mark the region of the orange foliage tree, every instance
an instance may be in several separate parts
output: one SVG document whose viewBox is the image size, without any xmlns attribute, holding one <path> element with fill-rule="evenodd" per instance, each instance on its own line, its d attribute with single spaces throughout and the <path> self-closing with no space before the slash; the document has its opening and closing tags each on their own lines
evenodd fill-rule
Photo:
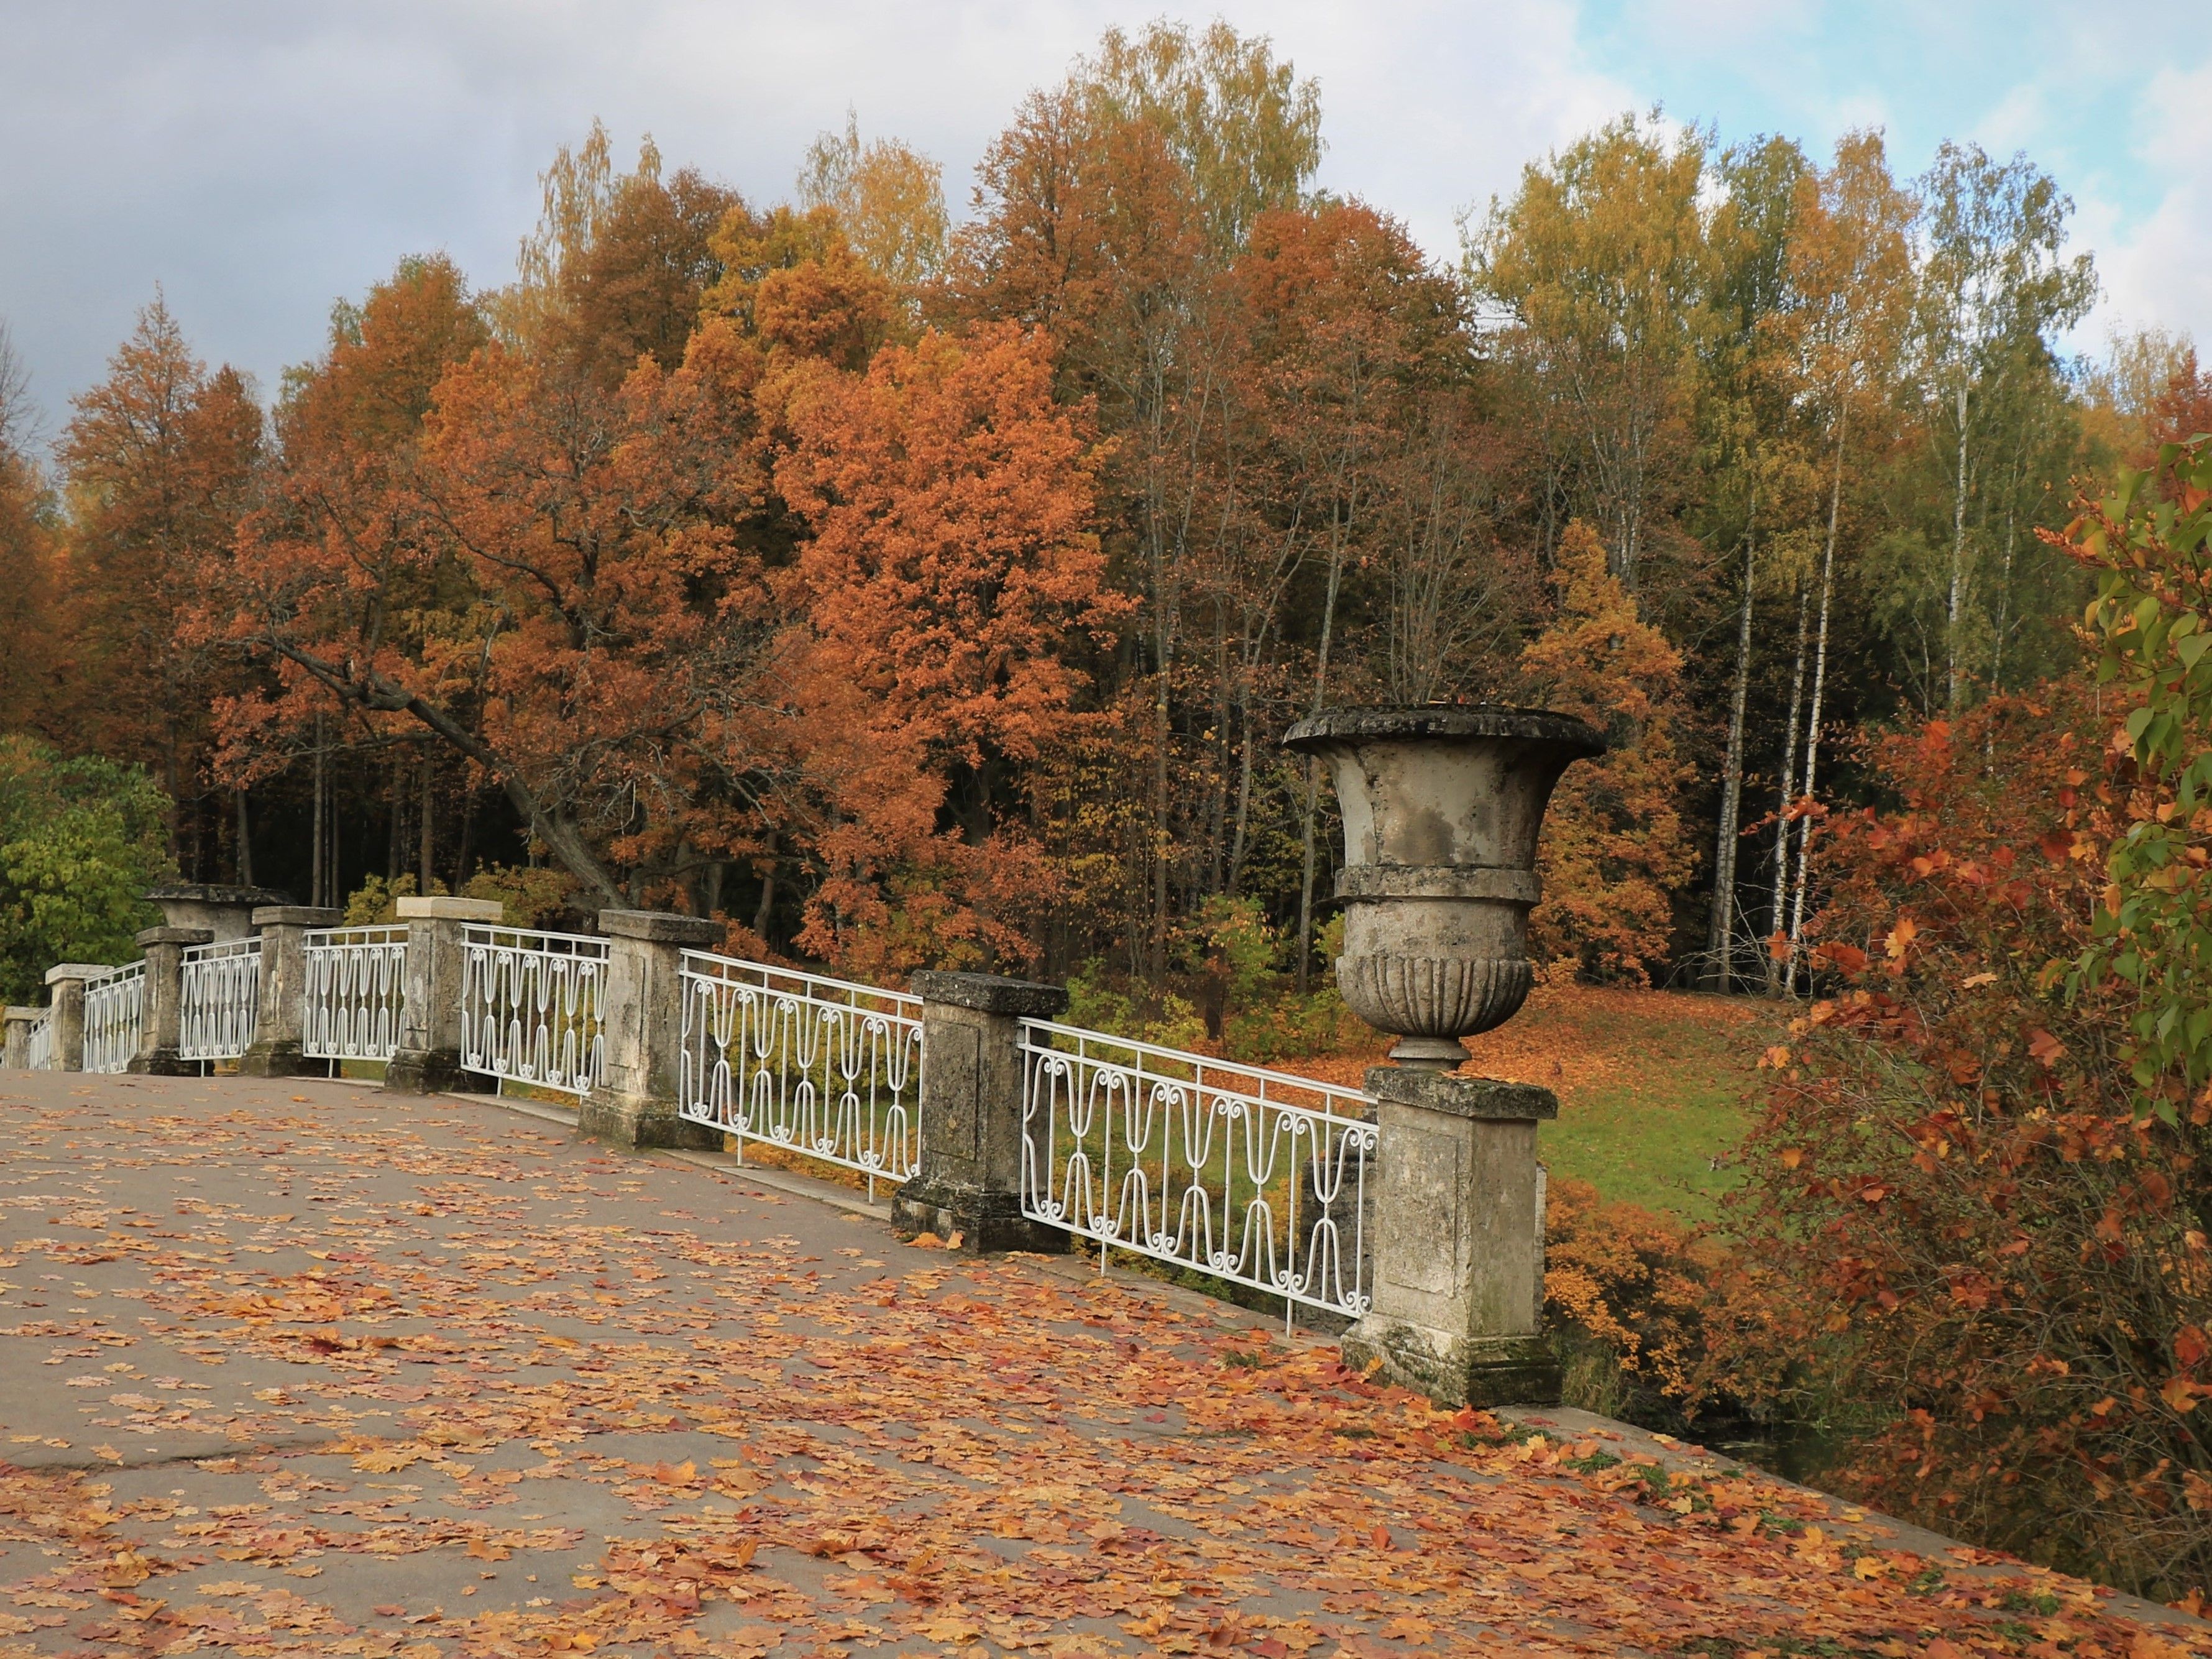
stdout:
<svg viewBox="0 0 2212 1659">
<path fill-rule="evenodd" d="M 1648 982 L 1649 969 L 1667 957 L 1673 927 L 1672 896 L 1686 884 L 1695 859 L 1679 805 L 1692 769 L 1677 750 L 1684 720 L 1680 656 L 1657 629 L 1638 620 L 1633 600 L 1607 568 L 1606 550 L 1590 528 L 1577 520 L 1562 537 L 1553 577 L 1559 596 L 1556 618 L 1521 654 L 1521 673 L 1543 706 L 1583 717 L 1606 732 L 1612 747 L 1602 758 L 1570 769 L 1554 794 L 1539 850 L 1544 897 L 1531 917 L 1532 945 L 1553 967 L 1597 979 Z"/>
<path fill-rule="evenodd" d="M 811 730 L 848 756 L 833 787 L 830 821 L 817 843 L 826 877 L 811 901 L 803 945 L 841 959 L 899 970 L 927 962 L 1032 958 L 1039 872 L 1027 838 L 1016 836 L 1026 770 L 1077 725 L 1085 655 L 1106 643 L 1127 604 L 1109 589 L 1092 522 L 1095 450 L 1084 410 L 1058 407 L 1051 398 L 1051 343 L 1041 334 L 1004 325 L 960 342 L 933 331 L 913 346 L 884 348 L 860 377 L 818 362 L 794 377 L 782 410 L 794 441 L 775 465 L 782 496 L 811 532 L 781 590 L 804 621 L 796 672 Z"/>
</svg>

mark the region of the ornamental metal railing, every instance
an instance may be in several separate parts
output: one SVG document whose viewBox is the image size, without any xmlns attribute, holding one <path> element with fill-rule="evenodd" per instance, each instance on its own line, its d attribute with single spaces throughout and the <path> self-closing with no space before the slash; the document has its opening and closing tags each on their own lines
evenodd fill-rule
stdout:
<svg viewBox="0 0 2212 1659">
<path fill-rule="evenodd" d="M 106 971 L 85 981 L 82 1068 L 86 1073 L 121 1073 L 139 1050 L 144 1014 L 146 963 L 142 961 Z"/>
<path fill-rule="evenodd" d="M 397 924 L 308 931 L 303 937 L 305 994 L 301 1051 L 307 1057 L 334 1060 L 388 1061 L 398 1048 L 404 1009 L 408 927 Z"/>
<path fill-rule="evenodd" d="M 461 1066 L 467 1070 L 562 1092 L 580 1094 L 603 1081 L 605 998 L 609 944 L 600 938 L 470 924 L 463 928 Z"/>
<path fill-rule="evenodd" d="M 1355 1090 L 1045 1021 L 1021 1021 L 1024 1149 L 1021 1200 L 1024 1215 L 1097 1243 L 1103 1264 L 1109 1248 L 1120 1248 L 1285 1297 L 1286 1320 L 1299 1304 L 1356 1318 L 1369 1307 L 1369 1176 L 1378 1139 L 1368 1098 Z"/>
<path fill-rule="evenodd" d="M 727 1133 L 741 1162 L 747 1140 L 803 1154 L 865 1175 L 872 1198 L 878 1181 L 902 1182 L 918 1172 L 921 1155 L 919 1095 L 922 1035 L 921 1000 L 911 995 L 704 952 L 685 951 L 680 974 L 682 1000 L 679 1112 L 684 1118 Z"/>
<path fill-rule="evenodd" d="M 54 1069 L 57 1062 L 55 1049 L 55 1026 L 53 1012 L 51 1007 L 29 1025 L 27 1036 L 26 1069 L 40 1071 Z"/>
<path fill-rule="evenodd" d="M 254 1042 L 263 961 L 263 941 L 257 937 L 185 948 L 182 955 L 179 1054 L 181 1060 L 204 1062 L 237 1060 Z"/>
</svg>

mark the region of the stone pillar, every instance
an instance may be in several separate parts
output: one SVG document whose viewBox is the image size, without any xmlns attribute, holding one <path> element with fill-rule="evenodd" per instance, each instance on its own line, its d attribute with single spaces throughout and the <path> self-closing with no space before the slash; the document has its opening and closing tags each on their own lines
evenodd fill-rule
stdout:
<svg viewBox="0 0 2212 1659">
<path fill-rule="evenodd" d="M 678 1117 L 682 1010 L 680 972 L 684 950 L 706 948 L 722 940 L 723 926 L 707 919 L 667 913 L 608 909 L 599 913 L 599 929 L 611 942 L 600 1012 L 604 1044 L 604 1083 L 586 1092 L 580 1104 L 578 1130 L 583 1135 L 625 1147 L 681 1146 L 720 1150 L 722 1132 Z"/>
<path fill-rule="evenodd" d="M 83 1069 L 86 981 L 110 970 L 100 964 L 61 963 L 48 969 L 46 977 L 52 1014 L 53 1070 L 80 1072 Z"/>
<path fill-rule="evenodd" d="M 226 943 L 251 936 L 252 912 L 258 907 L 291 906 L 292 895 L 277 890 L 204 884 L 173 884 L 149 889 L 144 896 L 162 909 L 166 924 L 173 927 L 209 928 L 216 943 Z"/>
<path fill-rule="evenodd" d="M 126 1066 L 133 1073 L 177 1075 L 197 1073 L 198 1064 L 180 1060 L 183 952 L 187 946 L 213 943 L 215 936 L 210 928 L 163 926 L 143 930 L 135 936 L 146 963 L 139 1048 Z"/>
<path fill-rule="evenodd" d="M 13 1070 L 27 1070 L 30 1028 L 45 1011 L 36 1006 L 9 1006 L 0 1011 L 0 1020 L 4 1020 L 4 1042 L 0 1042 L 0 1068 Z"/>
<path fill-rule="evenodd" d="M 432 1094 L 459 1089 L 465 1075 L 461 1067 L 463 927 L 470 923 L 497 925 L 503 920 L 503 908 L 497 901 L 434 896 L 400 898 L 397 905 L 398 918 L 408 924 L 404 998 L 398 1047 L 388 1065 L 382 1087 L 397 1093 Z"/>
<path fill-rule="evenodd" d="M 1366 1088 L 1377 1097 L 1379 1182 L 1372 1307 L 1341 1340 L 1346 1362 L 1360 1367 L 1379 1359 L 1389 1379 L 1449 1407 L 1558 1402 L 1561 1375 L 1540 1329 L 1542 1294 L 1542 1176 L 1537 1159 L 1537 1121 L 1557 1116 L 1557 1098 L 1542 1087 L 1380 1066 L 1366 1073 Z"/>
<path fill-rule="evenodd" d="M 1020 1190 L 1024 1143 L 1022 1057 L 1018 1046 L 1019 1018 L 1055 1017 L 1066 1007 L 1067 993 L 1057 986 L 979 974 L 927 971 L 913 975 L 912 989 L 923 998 L 923 1036 L 919 1101 L 921 1169 L 893 1197 L 893 1225 L 905 1237 L 928 1231 L 949 1239 L 957 1234 L 970 1253 L 1015 1249 L 1058 1253 L 1069 1248 L 1062 1230 L 1031 1221 L 1021 1213 Z"/>
<path fill-rule="evenodd" d="M 343 919 L 342 910 L 273 904 L 257 908 L 251 914 L 252 923 L 263 941 L 254 1040 L 240 1060 L 240 1075 L 267 1077 L 297 1075 L 307 1065 L 301 1052 L 307 980 L 304 937 L 307 930 L 336 927 Z"/>
</svg>

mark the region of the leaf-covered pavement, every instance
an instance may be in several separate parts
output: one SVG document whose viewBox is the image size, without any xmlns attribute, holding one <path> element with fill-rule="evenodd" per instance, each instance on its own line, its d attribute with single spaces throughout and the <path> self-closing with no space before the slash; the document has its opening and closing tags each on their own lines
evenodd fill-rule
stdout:
<svg viewBox="0 0 2212 1659">
<path fill-rule="evenodd" d="M 2161 1656 L 2202 1650 L 2188 1626 L 2136 1625 L 2079 1583 L 1959 1551 L 1925 1559 L 1798 1490 L 1693 1458 L 1652 1460 L 1632 1441 L 1449 1415 L 1341 1371 L 1328 1344 L 1290 1340 L 1240 1312 L 1026 1259 L 981 1261 L 899 1243 L 878 1223 L 691 1164 L 607 1152 L 498 1107 L 333 1085 L 0 1074 L 0 1654 L 701 1655 L 1543 1653 Z"/>
</svg>

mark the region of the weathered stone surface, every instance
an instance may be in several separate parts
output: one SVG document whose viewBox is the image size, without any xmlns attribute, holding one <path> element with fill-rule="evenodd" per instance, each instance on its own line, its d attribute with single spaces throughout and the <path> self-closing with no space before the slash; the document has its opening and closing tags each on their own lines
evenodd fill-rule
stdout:
<svg viewBox="0 0 2212 1659">
<path fill-rule="evenodd" d="M 923 997 L 923 1050 L 920 1095 L 921 1168 L 892 1200 L 893 1224 L 906 1237 L 930 1232 L 948 1239 L 957 1233 L 965 1250 L 981 1252 L 1016 1249 L 1057 1253 L 1068 1248 L 1066 1234 L 1023 1216 L 1019 1196 L 1025 1132 L 1022 1116 L 1022 1062 L 1018 1045 L 1020 1018 L 1047 1018 L 1065 1010 L 1067 993 L 1060 987 L 975 974 L 925 972 L 914 975 L 914 989 Z"/>
<path fill-rule="evenodd" d="M 1065 1011 L 1069 995 L 1062 986 L 983 974 L 924 970 L 912 975 L 911 990 L 928 1001 L 992 1015 L 1050 1018 Z"/>
<path fill-rule="evenodd" d="M 463 927 L 471 923 L 498 922 L 504 912 L 498 902 L 441 896 L 398 900 L 398 914 L 409 927 L 401 1034 L 383 1085 L 395 1093 L 427 1094 L 466 1089 L 471 1075 L 463 1070 L 461 994 L 464 961 Z"/>
<path fill-rule="evenodd" d="M 1382 1099 L 1458 1117 L 1499 1120 L 1547 1120 L 1558 1117 L 1558 1097 L 1541 1086 L 1485 1078 L 1438 1073 L 1398 1066 L 1382 1066 L 1369 1068 L 1364 1078 L 1365 1090 Z"/>
<path fill-rule="evenodd" d="M 626 938 L 699 950 L 720 942 L 725 935 L 725 925 L 712 919 L 669 913 L 603 908 L 598 917 L 599 933 L 610 938 Z"/>
<path fill-rule="evenodd" d="M 1343 1335 L 1340 1345 L 1347 1364 L 1361 1369 L 1379 1360 L 1389 1379 L 1443 1404 L 1486 1408 L 1511 1405 L 1550 1406 L 1559 1401 L 1562 1384 L 1560 1368 L 1540 1335 L 1486 1337 L 1456 1335 L 1409 1322 L 1370 1313 Z"/>
<path fill-rule="evenodd" d="M 1560 775 L 1572 761 L 1604 752 L 1604 738 L 1580 720 L 1550 713 L 1482 704 L 1467 708 L 1333 708 L 1293 726 L 1283 742 L 1329 766 L 1344 819 L 1345 854 L 1337 890 L 1346 902 L 1344 945 L 1335 969 L 1346 1003 L 1368 1023 L 1406 1038 L 1391 1053 L 1402 1064 L 1448 1070 L 1465 1058 L 1457 1039 L 1502 1024 L 1522 1006 L 1532 982 L 1526 957 L 1527 916 L 1541 892 L 1534 872 L 1537 838 L 1548 799 Z"/>
<path fill-rule="evenodd" d="M 187 947 L 214 943 L 216 936 L 211 927 L 169 925 L 143 930 L 135 936 L 145 962 L 138 1049 L 127 1062 L 127 1069 L 136 1074 L 181 1075 L 199 1071 L 198 1066 L 180 1057 L 183 955 Z"/>
<path fill-rule="evenodd" d="M 327 1062 L 307 1060 L 302 1052 L 307 982 L 306 935 L 309 930 L 335 927 L 343 920 L 343 912 L 333 908 L 301 906 L 264 906 L 252 913 L 264 945 L 254 1041 L 240 1060 L 240 1072 L 247 1076 L 276 1077 L 322 1070 Z"/>
<path fill-rule="evenodd" d="M 480 923 L 498 923 L 504 919 L 504 908 L 500 902 L 447 896 L 404 896 L 396 900 L 396 913 L 401 921 L 449 921 Z"/>
<path fill-rule="evenodd" d="M 599 912 L 600 928 L 611 939 L 603 1003 L 604 1083 L 588 1092 L 580 1104 L 578 1131 L 587 1137 L 631 1148 L 681 1146 L 718 1150 L 720 1132 L 679 1117 L 683 950 L 720 939 L 722 928 L 707 919 L 671 914 L 611 909 Z"/>
<path fill-rule="evenodd" d="M 249 919 L 256 932 L 278 927 L 307 929 L 334 927 L 343 923 L 344 912 L 334 908 L 282 904 L 259 906 L 253 909 Z"/>
<path fill-rule="evenodd" d="M 281 890 L 208 884 L 173 884 L 149 889 L 145 896 L 160 908 L 170 927 L 205 927 L 212 933 L 215 942 L 228 942 L 249 936 L 252 930 L 251 915 L 258 908 L 292 904 L 292 895 Z"/>
</svg>

